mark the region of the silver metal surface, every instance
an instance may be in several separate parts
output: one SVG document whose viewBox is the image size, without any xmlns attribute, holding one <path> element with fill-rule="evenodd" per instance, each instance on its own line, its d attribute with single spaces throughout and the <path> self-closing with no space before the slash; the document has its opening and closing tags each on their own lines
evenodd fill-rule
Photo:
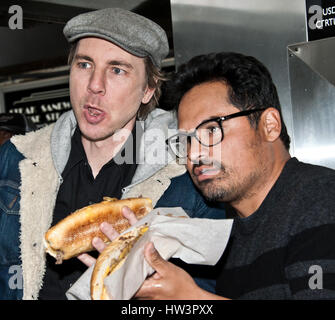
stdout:
<svg viewBox="0 0 335 320">
<path fill-rule="evenodd" d="M 303 61 L 314 71 L 334 85 L 335 85 L 335 60 L 334 56 L 335 48 L 335 38 L 327 38 L 325 39 L 297 44 L 292 45 L 288 47 L 290 53 L 294 55 Z"/>
<path fill-rule="evenodd" d="M 277 87 L 283 110 L 283 117 L 291 137 L 294 143 L 294 134 L 292 124 L 292 113 L 289 82 L 287 52 L 287 46 L 294 43 L 306 41 L 305 6 L 305 1 L 300 0 L 296 1 L 288 0 L 245 0 L 241 1 L 227 0 L 171 0 L 175 58 L 177 67 L 195 55 L 218 51 L 235 51 L 254 56 L 265 64 L 269 69 Z M 294 154 L 294 145 L 290 150 Z"/>
<path fill-rule="evenodd" d="M 335 169 L 335 89 L 334 85 L 335 75 L 334 69 L 335 65 L 334 51 L 335 47 L 335 37 L 323 40 L 295 45 L 289 46 L 289 68 L 291 88 L 292 109 L 295 144 L 295 155 L 302 161 L 327 166 Z"/>
</svg>

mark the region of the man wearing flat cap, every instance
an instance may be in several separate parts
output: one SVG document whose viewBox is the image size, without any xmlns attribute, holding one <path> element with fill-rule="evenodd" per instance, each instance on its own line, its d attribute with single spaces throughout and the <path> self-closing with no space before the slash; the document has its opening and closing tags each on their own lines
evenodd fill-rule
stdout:
<svg viewBox="0 0 335 320">
<path fill-rule="evenodd" d="M 154 206 L 183 207 L 189 216 L 223 218 L 224 210 L 209 207 L 194 187 L 183 166 L 176 164 L 164 145 L 168 130 L 176 127 L 176 120 L 173 114 L 155 107 L 160 96 L 160 86 L 164 78 L 160 70 L 162 60 L 168 53 L 168 44 L 165 32 L 155 23 L 141 16 L 121 9 L 110 8 L 86 13 L 73 18 L 65 26 L 64 33 L 71 45 L 69 57 L 70 71 L 70 97 L 73 110 L 63 114 L 56 123 L 24 136 L 16 136 L 2 146 L 0 152 L 0 167 L 7 169 L 0 171 L 0 299 L 66 299 L 65 293 L 86 269 L 86 265 L 92 257 L 85 255 L 65 261 L 60 265 L 55 265 L 54 257 L 46 256 L 43 241 L 45 232 L 53 225 L 79 208 L 101 201 L 104 196 L 123 198 L 143 196 L 152 198 Z M 93 245 L 99 252 L 104 246 L 101 239 L 94 239 Z M 132 222 L 132 213 L 126 207 L 122 214 Z M 101 229 L 108 237 L 113 229 L 102 224 Z"/>
</svg>

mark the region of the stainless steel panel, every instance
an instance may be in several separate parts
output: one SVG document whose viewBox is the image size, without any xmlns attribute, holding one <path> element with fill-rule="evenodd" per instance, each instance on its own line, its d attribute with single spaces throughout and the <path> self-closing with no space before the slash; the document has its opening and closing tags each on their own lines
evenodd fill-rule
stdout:
<svg viewBox="0 0 335 320">
<path fill-rule="evenodd" d="M 334 85 L 335 85 L 335 59 L 334 55 L 335 49 L 335 38 L 327 38 L 325 39 L 297 44 L 292 45 L 288 47 L 291 54 L 296 56 L 307 64 L 312 70 L 320 75 Z"/>
<path fill-rule="evenodd" d="M 325 40 L 295 45 L 289 47 L 289 68 L 291 87 L 292 110 L 295 142 L 295 154 L 299 160 L 315 164 L 322 165 L 335 169 L 335 87 L 333 86 L 334 76 L 335 59 L 333 54 L 335 47 L 335 38 L 325 39 Z"/>
<path fill-rule="evenodd" d="M 287 56 L 287 45 L 294 43 L 306 41 L 305 6 L 305 1 L 277 0 L 246 0 L 242 1 L 224 0 L 171 0 L 175 58 L 177 66 L 196 55 L 217 51 L 235 51 L 254 56 L 264 63 L 269 69 L 277 86 L 282 106 L 284 120 L 294 144 L 292 117 Z M 293 146 L 290 150 L 294 153 Z"/>
</svg>

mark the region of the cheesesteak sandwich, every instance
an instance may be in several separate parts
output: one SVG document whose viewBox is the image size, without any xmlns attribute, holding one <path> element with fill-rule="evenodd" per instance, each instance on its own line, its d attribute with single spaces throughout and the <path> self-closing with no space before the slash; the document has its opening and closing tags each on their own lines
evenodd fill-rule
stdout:
<svg viewBox="0 0 335 320">
<path fill-rule="evenodd" d="M 56 264 L 61 264 L 63 260 L 69 259 L 82 253 L 94 250 L 92 243 L 93 237 L 100 237 L 105 243 L 110 242 L 108 238 L 100 231 L 99 227 L 102 222 L 107 222 L 113 225 L 114 229 L 120 234 L 130 227 L 128 220 L 123 216 L 121 210 L 125 206 L 129 207 L 135 214 L 139 220 L 152 210 L 152 201 L 148 198 L 131 198 L 120 200 L 115 198 L 103 197 L 104 201 L 82 208 L 69 215 L 47 231 L 45 235 L 45 242 L 46 252 L 56 258 Z"/>
<path fill-rule="evenodd" d="M 110 243 L 106 247 L 99 256 L 96 262 L 91 278 L 91 298 L 94 300 L 108 300 L 112 299 L 108 295 L 107 291 L 104 285 L 104 279 L 122 266 L 128 255 L 134 245 L 143 235 L 150 228 L 146 225 L 136 227 L 125 234 L 121 235 Z"/>
</svg>

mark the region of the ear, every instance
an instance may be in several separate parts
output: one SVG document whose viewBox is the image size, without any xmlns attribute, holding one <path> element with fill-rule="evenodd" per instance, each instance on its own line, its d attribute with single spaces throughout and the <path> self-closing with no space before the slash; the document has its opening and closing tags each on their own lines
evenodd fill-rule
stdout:
<svg viewBox="0 0 335 320">
<path fill-rule="evenodd" d="M 144 95 L 142 99 L 142 103 L 145 104 L 147 104 L 149 102 L 153 95 L 155 91 L 155 88 L 150 88 L 147 84 L 145 91 L 144 90 Z"/>
<path fill-rule="evenodd" d="M 274 108 L 267 108 L 263 113 L 261 117 L 262 128 L 261 129 L 264 135 L 266 141 L 270 142 L 274 142 L 275 141 L 279 138 L 281 131 L 281 119 L 280 114 L 278 110 Z"/>
</svg>

